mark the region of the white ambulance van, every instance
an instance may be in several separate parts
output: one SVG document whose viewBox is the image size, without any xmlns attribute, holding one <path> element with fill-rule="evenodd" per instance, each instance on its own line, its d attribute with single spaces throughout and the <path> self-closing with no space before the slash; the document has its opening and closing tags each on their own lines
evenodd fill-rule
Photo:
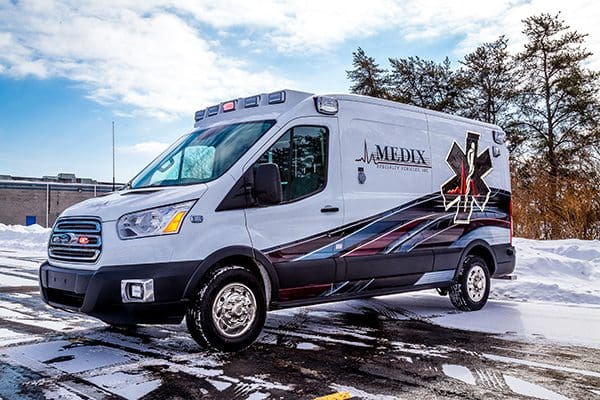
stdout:
<svg viewBox="0 0 600 400">
<path fill-rule="evenodd" d="M 354 95 L 315 95 L 298 91 L 284 90 L 223 102 L 195 113 L 195 126 L 131 180 L 123 190 L 71 206 L 56 221 L 49 241 L 48 260 L 40 266 L 40 283 L 43 300 L 52 306 L 87 314 L 116 326 L 180 323 L 184 317 L 191 335 L 199 344 L 234 352 L 250 345 L 261 332 L 268 310 L 434 288 L 448 297 L 459 310 L 481 310 L 488 298 L 491 277 L 510 277 L 516 264 L 513 250 L 509 158 L 503 131 L 496 126 L 380 99 Z"/>
</svg>

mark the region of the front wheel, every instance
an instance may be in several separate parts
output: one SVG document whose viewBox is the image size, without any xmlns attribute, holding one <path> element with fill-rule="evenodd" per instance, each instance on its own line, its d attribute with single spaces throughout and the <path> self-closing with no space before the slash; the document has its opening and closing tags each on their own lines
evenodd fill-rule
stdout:
<svg viewBox="0 0 600 400">
<path fill-rule="evenodd" d="M 449 294 L 452 303 L 457 309 L 465 311 L 476 311 L 481 309 L 486 303 L 489 295 L 490 287 L 490 278 L 489 269 L 484 259 L 478 256 L 468 256 L 463 265 L 462 271 L 458 277 L 457 282 L 449 288 Z"/>
<path fill-rule="evenodd" d="M 202 346 L 208 345 L 222 351 L 239 351 L 251 345 L 256 339 L 263 328 L 266 317 L 266 302 L 262 285 L 256 277 L 245 268 L 237 266 L 230 266 L 219 269 L 212 273 L 206 281 L 200 285 L 196 296 L 189 306 L 186 315 L 186 324 L 191 335 Z"/>
</svg>

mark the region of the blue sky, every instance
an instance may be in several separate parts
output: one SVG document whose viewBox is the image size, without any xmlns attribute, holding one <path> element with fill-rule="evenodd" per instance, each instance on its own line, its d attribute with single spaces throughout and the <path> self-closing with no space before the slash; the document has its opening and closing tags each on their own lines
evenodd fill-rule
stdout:
<svg viewBox="0 0 600 400">
<path fill-rule="evenodd" d="M 589 34 L 586 47 L 597 55 L 591 60 L 594 68 L 600 67 L 600 30 L 593 15 L 600 16 L 600 7 L 587 0 L 560 1 L 524 0 L 498 1 L 488 4 L 472 0 L 458 2 L 373 0 L 361 2 L 337 1 L 204 1 L 150 0 L 142 2 L 115 0 L 84 4 L 79 1 L 0 1 L 0 175 L 40 176 L 66 172 L 101 180 L 111 180 L 111 120 L 116 122 L 117 154 L 117 180 L 127 181 L 167 145 L 191 128 L 194 110 L 228 99 L 287 87 L 312 92 L 348 92 L 345 70 L 351 69 L 352 53 L 359 45 L 385 67 L 388 57 L 407 57 L 413 55 L 439 60 L 448 55 L 454 62 L 482 42 L 494 40 L 502 33 L 507 34 L 516 52 L 522 44 L 521 19 L 540 12 L 560 12 L 572 27 Z"/>
</svg>

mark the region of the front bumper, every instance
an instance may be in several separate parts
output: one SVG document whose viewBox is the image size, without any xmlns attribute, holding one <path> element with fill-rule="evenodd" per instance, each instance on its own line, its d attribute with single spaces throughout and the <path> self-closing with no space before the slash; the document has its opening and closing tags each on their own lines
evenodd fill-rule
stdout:
<svg viewBox="0 0 600 400">
<path fill-rule="evenodd" d="M 106 266 L 94 271 L 90 271 L 52 266 L 47 261 L 41 265 L 39 273 L 41 293 L 44 301 L 54 307 L 82 313 L 95 317 L 109 324 L 119 325 L 180 323 L 185 313 L 186 301 L 182 296 L 192 275 L 200 264 L 199 261 L 114 266 Z M 121 281 L 128 279 L 154 279 L 155 301 L 147 303 L 123 303 L 121 296 Z"/>
</svg>

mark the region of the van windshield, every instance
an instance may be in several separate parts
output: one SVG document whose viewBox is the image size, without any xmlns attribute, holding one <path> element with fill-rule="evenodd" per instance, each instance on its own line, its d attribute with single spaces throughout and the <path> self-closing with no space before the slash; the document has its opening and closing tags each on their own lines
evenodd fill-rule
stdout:
<svg viewBox="0 0 600 400">
<path fill-rule="evenodd" d="M 208 182 L 221 176 L 268 130 L 275 124 L 275 120 L 265 120 L 224 125 L 198 130 L 182 137 L 140 172 L 129 184 L 132 189 L 146 187 L 184 185 Z"/>
</svg>

